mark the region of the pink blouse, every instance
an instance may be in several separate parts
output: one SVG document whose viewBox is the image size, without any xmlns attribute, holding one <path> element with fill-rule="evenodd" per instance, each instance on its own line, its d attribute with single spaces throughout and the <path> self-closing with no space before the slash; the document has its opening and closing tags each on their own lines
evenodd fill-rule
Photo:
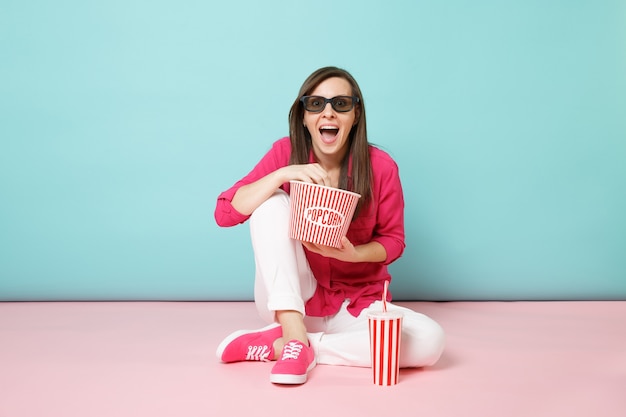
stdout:
<svg viewBox="0 0 626 417">
<path fill-rule="evenodd" d="M 344 300 L 350 300 L 347 311 L 356 316 L 373 302 L 381 298 L 385 280 L 391 280 L 387 266 L 401 256 L 405 247 L 404 222 L 404 199 L 397 164 L 387 153 L 370 145 L 370 153 L 373 175 L 373 193 L 371 203 L 363 207 L 358 217 L 352 221 L 346 236 L 355 246 L 373 241 L 379 242 L 386 249 L 387 259 L 381 263 L 373 262 L 349 263 L 326 257 L 305 250 L 310 267 L 318 283 L 316 293 L 306 304 L 306 315 L 321 317 L 336 314 Z M 237 190 L 242 186 L 253 182 L 276 170 L 289 164 L 291 146 L 289 138 L 285 137 L 275 142 L 272 147 L 252 170 L 243 178 L 218 196 L 215 212 L 215 218 L 218 225 L 224 227 L 233 226 L 244 222 L 251 216 L 240 213 L 233 207 L 231 202 Z M 280 187 L 289 194 L 289 182 Z M 387 301 L 392 301 L 390 292 Z"/>
</svg>

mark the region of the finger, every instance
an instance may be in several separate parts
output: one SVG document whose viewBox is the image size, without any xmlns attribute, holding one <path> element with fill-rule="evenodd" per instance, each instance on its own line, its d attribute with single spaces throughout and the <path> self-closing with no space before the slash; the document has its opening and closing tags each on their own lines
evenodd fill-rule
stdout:
<svg viewBox="0 0 626 417">
<path fill-rule="evenodd" d="M 328 177 L 324 174 L 315 174 L 312 178 L 313 180 L 316 184 L 328 186 L 329 184 L 329 182 Z"/>
<path fill-rule="evenodd" d="M 312 180 L 317 184 L 329 186 L 330 184 L 330 178 L 327 172 L 320 164 L 316 163 L 315 164 L 311 164 L 312 172 L 311 171 Z"/>
<path fill-rule="evenodd" d="M 314 252 L 318 252 L 317 247 L 317 246 L 309 242 L 302 241 L 302 245 L 307 249 L 310 251 Z"/>
</svg>

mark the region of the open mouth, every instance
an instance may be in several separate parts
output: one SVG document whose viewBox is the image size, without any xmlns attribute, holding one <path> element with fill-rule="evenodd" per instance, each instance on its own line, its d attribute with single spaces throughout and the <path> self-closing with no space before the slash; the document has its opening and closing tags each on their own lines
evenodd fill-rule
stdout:
<svg viewBox="0 0 626 417">
<path fill-rule="evenodd" d="M 329 142 L 333 141 L 336 137 L 339 131 L 339 129 L 335 127 L 325 126 L 324 126 L 319 129 L 321 137 L 325 142 Z"/>
</svg>

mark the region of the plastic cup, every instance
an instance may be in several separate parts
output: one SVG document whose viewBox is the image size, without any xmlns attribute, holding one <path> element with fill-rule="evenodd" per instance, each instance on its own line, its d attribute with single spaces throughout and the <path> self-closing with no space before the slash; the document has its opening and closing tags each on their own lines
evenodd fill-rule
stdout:
<svg viewBox="0 0 626 417">
<path fill-rule="evenodd" d="M 290 181 L 290 237 L 294 239 L 337 248 L 341 248 L 341 239 L 346 235 L 359 199 L 360 195 L 356 193 L 332 187 L 298 181 Z"/>
<path fill-rule="evenodd" d="M 372 360 L 373 380 L 373 384 L 381 386 L 390 386 L 398 383 L 402 325 L 403 312 L 397 311 L 381 311 L 367 313 L 370 339 L 370 348 Z"/>
</svg>

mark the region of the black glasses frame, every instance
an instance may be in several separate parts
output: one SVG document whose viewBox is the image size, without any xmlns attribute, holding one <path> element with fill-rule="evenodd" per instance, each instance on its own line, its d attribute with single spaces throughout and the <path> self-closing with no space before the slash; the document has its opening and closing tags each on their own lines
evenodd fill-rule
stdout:
<svg viewBox="0 0 626 417">
<path fill-rule="evenodd" d="M 304 96 L 300 98 L 300 102 L 301 101 L 305 110 L 314 113 L 319 113 L 323 111 L 328 103 L 330 103 L 333 109 L 338 112 L 348 112 L 352 110 L 356 104 L 360 101 L 358 97 L 354 96 L 349 96 L 343 95 L 341 96 L 336 96 L 332 98 L 327 98 L 320 96 Z M 307 107 L 307 100 L 312 98 L 316 98 L 324 102 L 323 106 L 318 110 L 312 110 Z M 341 100 L 346 100 L 351 99 L 351 104 L 350 108 L 344 110 L 336 108 L 336 103 Z"/>
</svg>

